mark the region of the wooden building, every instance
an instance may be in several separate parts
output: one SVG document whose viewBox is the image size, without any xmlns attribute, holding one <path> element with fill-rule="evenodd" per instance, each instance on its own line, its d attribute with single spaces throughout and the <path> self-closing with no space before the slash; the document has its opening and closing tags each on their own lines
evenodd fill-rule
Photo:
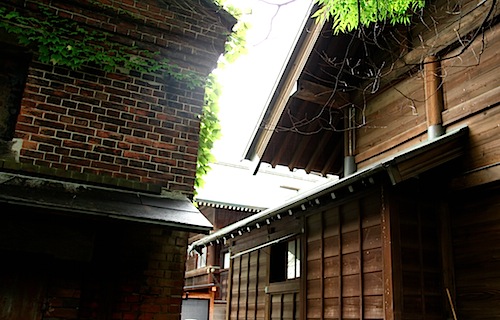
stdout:
<svg viewBox="0 0 500 320">
<path fill-rule="evenodd" d="M 235 19 L 211 1 L 172 1 L 164 0 L 126 1 L 72 1 L 14 0 L 0 3 L 0 313 L 0 319 L 10 320 L 31 319 L 136 319 L 177 320 L 180 315 L 188 237 L 191 232 L 209 233 L 213 226 L 192 203 L 196 170 L 200 120 L 204 99 L 204 80 L 216 66 Z M 150 70 L 129 67 L 127 62 L 137 62 L 146 51 L 161 61 L 169 60 L 168 68 Z M 61 62 L 73 51 L 83 52 L 94 43 L 99 49 L 81 67 L 77 58 L 68 65 Z M 109 53 L 108 59 L 98 63 L 98 57 Z M 39 39 L 28 45 L 30 39 Z"/>
<path fill-rule="evenodd" d="M 427 2 L 422 19 L 416 19 L 410 28 L 373 26 L 360 32 L 334 35 L 330 23 L 323 25 L 311 20 L 300 37 L 247 151 L 247 158 L 255 161 L 255 175 L 261 162 L 341 176 L 338 181 L 331 181 L 302 193 L 279 206 L 265 210 L 191 243 L 190 251 L 224 242 L 231 254 L 228 300 L 228 320 L 255 319 L 267 320 L 284 319 L 500 319 L 500 267 L 499 263 L 500 207 L 500 81 L 496 73 L 500 71 L 498 9 L 497 1 L 437 1 Z"/>
<path fill-rule="evenodd" d="M 221 242 L 215 245 L 203 248 L 198 252 L 192 251 L 187 258 L 185 279 L 182 306 L 182 320 L 187 319 L 210 320 L 221 320 L 226 319 L 227 295 L 229 268 L 229 250 Z M 245 205 L 239 205 L 216 202 L 209 200 L 197 199 L 198 208 L 212 224 L 214 226 L 213 230 L 217 231 L 233 223 L 263 210 L 262 208 Z M 188 242 L 192 243 L 200 239 L 204 235 L 197 233 L 192 233 Z"/>
</svg>

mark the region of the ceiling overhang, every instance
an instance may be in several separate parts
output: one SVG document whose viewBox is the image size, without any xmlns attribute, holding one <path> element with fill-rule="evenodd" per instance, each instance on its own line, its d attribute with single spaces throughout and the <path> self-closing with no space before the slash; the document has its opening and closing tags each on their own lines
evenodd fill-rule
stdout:
<svg viewBox="0 0 500 320">
<path fill-rule="evenodd" d="M 350 35 L 334 35 L 331 23 L 320 23 L 310 18 L 302 31 L 283 72 L 277 83 L 247 147 L 243 158 L 253 163 L 253 174 L 257 173 L 261 163 L 269 163 L 272 167 L 285 166 L 292 170 L 304 170 L 308 173 L 316 173 L 325 176 L 334 175 L 341 176 L 343 172 L 344 154 L 344 132 L 347 107 L 352 105 L 348 83 L 351 81 L 343 75 L 332 73 L 335 61 L 354 57 L 356 50 L 346 51 L 348 47 L 356 48 L 360 43 L 354 41 Z M 312 7 L 311 16 L 316 8 Z"/>
<path fill-rule="evenodd" d="M 324 23 L 309 17 L 300 35 L 282 74 L 276 85 L 264 111 L 260 118 L 252 136 L 252 138 L 245 151 L 244 158 L 253 162 L 255 167 L 254 174 L 257 172 L 260 161 L 287 104 L 291 95 L 293 94 L 298 84 L 298 80 L 321 32 L 323 29 Z M 313 6 L 311 12 L 314 12 L 316 6 Z"/>
</svg>

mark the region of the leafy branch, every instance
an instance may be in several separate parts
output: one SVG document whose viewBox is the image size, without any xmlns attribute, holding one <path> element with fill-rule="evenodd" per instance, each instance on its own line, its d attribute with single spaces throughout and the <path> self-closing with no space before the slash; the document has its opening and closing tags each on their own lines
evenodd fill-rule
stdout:
<svg viewBox="0 0 500 320">
<path fill-rule="evenodd" d="M 398 24 L 402 24 L 409 25 L 412 11 L 416 11 L 423 8 L 425 4 L 425 0 L 314 0 L 319 5 L 319 9 L 312 16 L 321 22 L 333 20 L 333 29 L 335 34 L 347 32 L 360 28 L 362 26 L 368 26 L 371 24 L 380 22 L 384 23 L 388 22 L 393 25 Z"/>
<path fill-rule="evenodd" d="M 218 118 L 219 108 L 219 99 L 222 92 L 221 87 L 216 75 L 213 71 L 208 77 L 205 89 L 205 104 L 203 108 L 203 113 L 201 117 L 199 145 L 195 185 L 195 196 L 198 190 L 204 186 L 204 182 L 203 178 L 211 169 L 210 165 L 216 161 L 212 151 L 214 144 L 221 136 L 221 126 Z M 227 6 L 223 8 L 233 15 L 238 21 L 234 27 L 226 42 L 224 55 L 219 58 L 218 65 L 218 69 L 224 68 L 229 64 L 235 61 L 238 57 L 247 52 L 246 41 L 246 33 L 250 25 L 241 19 L 241 12 L 236 8 L 231 6 Z"/>
<path fill-rule="evenodd" d="M 159 59 L 159 53 L 146 50 L 140 50 L 136 47 L 128 47 L 109 41 L 111 34 L 84 29 L 76 22 L 53 14 L 46 8 L 41 7 L 40 12 L 43 18 L 41 19 L 31 16 L 25 16 L 16 11 L 6 12 L 6 8 L 0 8 L 0 28 L 17 36 L 19 44 L 37 51 L 39 61 L 43 63 L 66 66 L 74 70 L 88 64 L 100 65 L 105 71 L 114 71 L 118 68 L 124 68 L 141 72 L 152 72 L 163 71 L 176 80 L 185 82 L 190 89 L 206 85 L 205 102 L 200 122 L 200 139 L 195 186 L 203 185 L 203 177 L 209 169 L 209 163 L 214 161 L 211 151 L 214 143 L 220 136 L 220 125 L 217 117 L 218 111 L 218 98 L 220 94 L 220 87 L 213 73 L 206 81 L 194 72 L 178 72 L 180 68 L 170 63 L 167 58 Z M 218 65 L 223 65 L 244 51 L 245 44 L 244 35 L 247 27 L 239 24 L 239 31 L 233 32 L 226 44 L 226 54 Z"/>
<path fill-rule="evenodd" d="M 38 58 L 40 62 L 49 64 L 66 66 L 72 69 L 78 69 L 87 64 L 99 65 L 106 71 L 114 71 L 120 67 L 141 72 L 155 72 L 161 70 L 178 80 L 186 81 L 191 88 L 198 87 L 203 84 L 201 77 L 193 72 L 178 72 L 179 68 L 172 64 L 165 58 L 160 59 L 159 53 L 139 49 L 135 46 L 129 47 L 109 40 L 111 34 L 104 32 L 100 32 L 83 28 L 75 21 L 61 17 L 52 13 L 46 8 L 40 6 L 41 19 L 31 16 L 22 15 L 16 11 L 6 12 L 5 8 L 0 8 L 0 14 L 3 18 L 0 22 L 0 28 L 17 36 L 20 45 L 36 49 L 38 53 Z"/>
<path fill-rule="evenodd" d="M 215 158 L 212 153 L 212 149 L 216 140 L 218 140 L 221 136 L 221 127 L 218 117 L 219 107 L 218 102 L 221 92 L 221 88 L 214 73 L 209 75 L 205 89 L 205 103 L 203 109 L 203 114 L 201 118 L 200 129 L 198 155 L 195 185 L 195 190 L 203 187 L 204 183 L 203 177 L 210 171 L 210 164 L 215 162 Z"/>
</svg>

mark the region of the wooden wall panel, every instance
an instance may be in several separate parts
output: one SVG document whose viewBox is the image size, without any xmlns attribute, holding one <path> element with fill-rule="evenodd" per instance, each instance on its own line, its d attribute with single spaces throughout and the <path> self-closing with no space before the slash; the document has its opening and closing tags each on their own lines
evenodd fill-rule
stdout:
<svg viewBox="0 0 500 320">
<path fill-rule="evenodd" d="M 446 41 L 450 38 L 455 41 L 458 34 L 464 35 L 468 33 L 468 28 L 472 28 L 475 26 L 466 26 L 464 22 L 470 23 L 470 19 L 477 17 L 473 23 L 477 27 L 486 13 L 489 7 L 485 5 L 478 8 L 477 2 L 473 0 L 465 0 L 458 3 L 452 2 L 445 0 L 434 1 L 427 9 L 430 14 L 424 14 L 422 18 L 425 23 L 420 24 L 416 24 L 412 31 L 413 34 L 421 34 L 421 37 L 412 37 L 412 48 L 419 48 L 423 46 L 422 39 L 429 41 L 423 49 L 429 50 L 432 47 L 436 51 L 443 48 L 448 45 Z M 471 11 L 479 11 L 479 17 L 468 14 Z M 457 27 L 454 23 L 461 23 Z M 439 23 L 434 22 L 439 18 Z M 450 7 L 455 4 L 455 7 Z"/>
<path fill-rule="evenodd" d="M 500 185 L 498 181 L 494 186 L 487 188 L 456 194 L 451 215 L 456 283 L 456 306 L 459 319 L 500 319 L 500 213 Z"/>
<path fill-rule="evenodd" d="M 299 320 L 301 311 L 300 302 L 300 279 L 293 279 L 280 282 L 276 282 L 270 283 L 268 288 L 269 312 L 269 319 L 276 320 Z"/>
<path fill-rule="evenodd" d="M 396 296 L 398 300 L 397 309 L 401 319 L 445 319 L 451 316 L 446 299 L 446 289 L 449 284 L 445 283 L 444 275 L 450 271 L 443 269 L 451 267 L 446 261 L 441 249 L 445 247 L 445 243 L 449 242 L 449 235 L 442 233 L 443 228 L 441 224 L 446 213 L 444 209 L 444 199 L 440 198 L 437 190 L 433 191 L 432 186 L 423 188 L 425 183 L 419 184 L 420 181 L 414 180 L 401 184 L 398 188 L 392 189 L 394 193 L 390 203 L 392 215 L 397 217 L 397 237 L 395 241 L 399 244 L 394 250 L 396 259 L 394 263 L 398 265 L 398 270 L 394 280 L 395 286 L 400 290 Z"/>
<path fill-rule="evenodd" d="M 382 319 L 384 318 L 383 309 L 383 299 L 382 295 L 377 295 L 373 296 L 366 296 L 362 299 L 364 299 L 364 319 Z"/>
<path fill-rule="evenodd" d="M 469 125 L 471 141 L 470 151 L 460 169 L 467 173 L 454 184 L 463 188 L 494 181 L 500 179 L 500 144 L 497 138 L 500 134 L 500 111 L 498 110 L 500 90 L 500 27 L 498 23 L 489 26 L 474 41 L 463 53 L 461 44 L 456 50 L 446 51 L 453 42 L 457 41 L 457 36 L 463 37 L 482 21 L 489 9 L 490 3 L 478 6 L 476 1 L 467 0 L 460 4 L 460 15 L 450 14 L 447 1 L 437 1 L 434 14 L 441 19 L 436 26 L 425 30 L 426 26 L 422 30 L 414 29 L 413 32 L 422 31 L 422 35 L 418 37 L 419 44 L 414 51 L 422 51 L 415 56 L 422 56 L 413 62 L 418 63 L 429 54 L 436 54 L 441 67 L 442 90 L 444 102 L 443 123 L 447 131 L 463 125 Z M 416 70 L 411 76 L 406 74 L 401 81 L 393 86 L 381 91 L 369 101 L 364 112 L 366 124 L 356 131 L 356 150 L 355 158 L 359 169 L 427 139 L 427 132 L 424 87 L 421 71 Z M 435 37 L 437 29 L 448 32 Z M 422 47 L 421 41 L 425 42 L 430 39 L 428 46 Z M 491 17 L 499 12 L 498 4 Z M 458 24 L 459 18 L 463 21 Z"/>
<path fill-rule="evenodd" d="M 500 93 L 500 79 L 498 75 L 500 71 L 500 27 L 498 23 L 485 31 L 484 38 L 480 37 L 474 41 L 470 48 L 458 57 L 448 59 L 442 62 L 446 72 L 443 85 L 446 109 L 443 114 L 443 120 L 445 125 L 453 127 L 464 125 L 469 125 L 470 137 L 469 150 L 462 163 L 464 174 L 456 178 L 453 187 L 458 188 L 464 188 L 486 183 L 500 179 L 500 142 L 498 138 L 500 134 L 500 110 L 498 106 Z M 451 57 L 459 52 L 454 51 L 447 57 Z"/>
<path fill-rule="evenodd" d="M 339 299 L 338 297 L 336 298 L 326 298 L 325 297 L 323 309 L 324 308 L 323 314 L 323 318 L 326 319 L 339 319 L 340 311 L 339 303 Z M 310 319 L 309 316 L 308 319 Z"/>
<path fill-rule="evenodd" d="M 459 57 L 451 58 L 461 52 L 456 50 L 447 55 L 442 62 L 442 67 L 444 71 L 443 83 L 445 104 L 445 109 L 451 109 L 499 87 L 498 73 L 500 69 L 499 59 L 500 45 L 500 34 L 499 27 L 497 26 L 486 31 L 484 40 L 480 37 L 463 53 Z M 484 106 L 498 102 L 498 97 L 491 97 L 490 103 L 486 102 Z"/>
<path fill-rule="evenodd" d="M 411 130 L 426 122 L 424 90 L 424 84 L 421 75 L 417 73 L 381 93 L 369 102 L 365 111 L 366 124 L 356 132 L 356 160 L 359 162 L 366 160 L 372 156 L 391 149 L 405 141 L 410 139 L 419 134 Z M 383 145 L 383 149 L 379 148 Z"/>
<path fill-rule="evenodd" d="M 381 200 L 376 192 L 367 195 L 363 198 L 354 198 L 319 212 L 313 213 L 306 217 L 306 250 L 307 254 L 305 299 L 306 315 L 307 319 L 376 319 L 383 319 L 383 292 L 381 222 Z"/>
<path fill-rule="evenodd" d="M 262 320 L 266 319 L 266 296 L 265 289 L 267 282 L 267 275 L 268 253 L 265 248 L 237 256 L 232 259 L 232 268 L 230 285 L 229 306 L 228 314 L 230 319 L 241 320 L 253 319 L 251 320 Z"/>
</svg>

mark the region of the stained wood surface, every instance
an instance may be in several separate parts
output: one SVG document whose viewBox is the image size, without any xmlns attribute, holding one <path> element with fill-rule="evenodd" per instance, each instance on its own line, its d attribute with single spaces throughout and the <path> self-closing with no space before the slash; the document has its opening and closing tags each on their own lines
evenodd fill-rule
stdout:
<svg viewBox="0 0 500 320">
<path fill-rule="evenodd" d="M 456 283 L 457 292 L 456 301 L 457 314 L 459 319 L 500 319 L 500 214 L 500 186 L 497 182 L 496 186 L 486 189 L 480 189 L 474 192 L 460 193 L 453 207 L 455 213 L 451 218 L 454 250 Z"/>
<path fill-rule="evenodd" d="M 437 58 L 441 66 L 442 91 L 444 107 L 442 116 L 444 126 L 448 130 L 467 124 L 470 129 L 470 151 L 462 164 L 463 177 L 459 175 L 455 184 L 460 187 L 469 187 L 498 179 L 500 175 L 500 169 L 496 170 L 496 174 L 483 175 L 483 171 L 500 163 L 500 126 L 499 96 L 500 80 L 498 74 L 500 70 L 499 56 L 500 52 L 500 26 L 497 24 L 487 29 L 464 50 L 461 46 Z M 381 92 L 370 100 L 364 113 L 366 125 L 356 131 L 356 161 L 361 168 L 401 150 L 412 146 L 427 138 L 426 112 L 424 106 L 427 99 L 424 94 L 425 80 L 422 71 L 417 68 L 413 73 L 409 73 L 398 83 Z M 422 32 L 421 37 L 426 44 L 425 48 L 430 52 L 442 50 L 457 35 L 465 35 L 472 26 L 477 25 L 489 10 L 489 3 L 479 6 L 473 1 L 465 1 L 460 9 L 462 22 L 457 28 L 453 28 L 459 17 L 446 16 L 446 3 L 438 2 L 435 14 L 444 19 L 438 25 L 436 30 L 415 29 L 415 33 Z M 435 38 L 435 31 L 455 30 L 453 35 Z M 493 11 L 493 16 L 498 13 L 498 8 Z"/>
<path fill-rule="evenodd" d="M 357 138 L 356 143 L 357 147 L 356 154 L 356 161 L 360 162 L 380 153 L 389 150 L 404 141 L 411 139 L 415 133 L 409 130 L 423 124 L 424 128 L 426 122 L 424 89 L 421 74 L 415 74 L 414 76 L 403 81 L 386 90 L 375 98 L 369 101 L 364 115 L 366 125 L 357 130 L 356 134 Z M 385 142 L 384 150 L 376 147 Z M 398 136 L 402 137 L 399 139 L 393 139 Z M 419 129 L 416 134 L 421 134 Z"/>
<path fill-rule="evenodd" d="M 500 139 L 497 139 L 500 135 L 500 110 L 499 106 L 500 82 L 498 75 L 500 71 L 499 57 L 500 47 L 500 28 L 498 24 L 493 28 L 486 30 L 484 39 L 477 39 L 465 53 L 458 58 L 448 60 L 443 63 L 448 71 L 444 81 L 446 110 L 443 114 L 443 118 L 446 124 L 452 127 L 467 124 L 470 129 L 470 135 L 469 150 L 463 162 L 466 173 L 456 178 L 454 182 L 455 186 L 461 188 L 469 187 L 494 181 L 500 179 Z M 457 54 L 453 51 L 450 55 Z"/>
<path fill-rule="evenodd" d="M 381 236 L 380 199 L 373 194 L 367 198 L 363 198 L 313 214 L 306 218 L 306 247 L 307 257 L 305 305 L 308 319 L 337 319 L 341 317 L 345 319 L 383 319 L 382 241 Z"/>
<path fill-rule="evenodd" d="M 268 256 L 267 249 L 261 249 L 240 256 L 233 259 L 232 264 L 232 277 L 230 283 L 228 298 L 228 313 L 229 319 L 265 319 L 266 315 L 266 298 L 265 288 L 267 281 L 267 272 Z"/>
</svg>

